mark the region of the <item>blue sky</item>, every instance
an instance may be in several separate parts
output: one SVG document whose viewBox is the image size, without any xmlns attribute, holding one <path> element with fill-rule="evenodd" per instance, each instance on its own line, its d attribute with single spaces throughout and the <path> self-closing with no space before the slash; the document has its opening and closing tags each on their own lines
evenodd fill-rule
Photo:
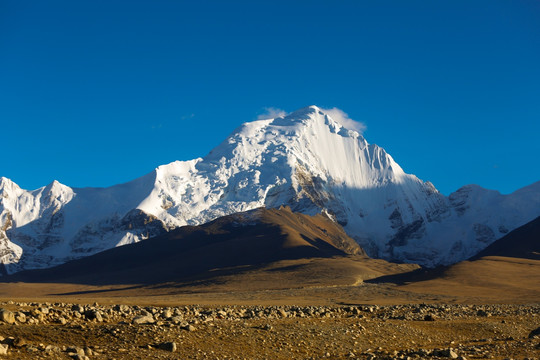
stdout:
<svg viewBox="0 0 540 360">
<path fill-rule="evenodd" d="M 339 108 L 366 125 L 365 139 L 384 147 L 405 170 L 431 182 L 445 195 L 470 182 L 508 193 L 540 179 L 540 1 L 194 1 L 29 1 L 5 0 L 0 3 L 0 131 L 3 147 L 0 174 L 31 190 L 56 180 L 74 187 L 114 185 L 143 175 L 162 164 L 204 156 L 242 122 L 254 120 L 269 107 L 291 111 L 309 105 Z"/>
</svg>

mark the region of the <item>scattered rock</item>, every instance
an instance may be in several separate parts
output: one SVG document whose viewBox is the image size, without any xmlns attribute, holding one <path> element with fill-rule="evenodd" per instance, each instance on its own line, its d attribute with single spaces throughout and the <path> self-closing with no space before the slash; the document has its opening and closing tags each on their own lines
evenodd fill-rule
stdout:
<svg viewBox="0 0 540 360">
<path fill-rule="evenodd" d="M 91 359 L 87 356 L 78 354 L 73 354 L 75 355 L 71 355 L 72 359 L 77 360 L 89 360 Z"/>
<path fill-rule="evenodd" d="M 57 353 L 61 351 L 62 350 L 58 347 L 53 345 L 47 345 L 44 350 L 47 354 Z"/>
<path fill-rule="evenodd" d="M 84 356 L 86 355 L 84 349 L 79 347 L 69 347 L 65 350 L 67 351 L 69 356 L 79 355 Z"/>
<path fill-rule="evenodd" d="M 193 326 L 194 325 L 189 324 L 181 326 L 182 329 L 192 332 L 193 331 L 195 331 L 195 327 Z"/>
<path fill-rule="evenodd" d="M 134 318 L 132 322 L 134 323 L 132 324 L 153 324 L 155 321 L 152 315 L 151 314 L 147 314 L 145 315 L 141 315 Z"/>
<path fill-rule="evenodd" d="M 540 336 L 540 327 L 537 328 L 533 330 L 529 333 L 528 338 L 534 338 Z"/>
<path fill-rule="evenodd" d="M 446 349 L 440 350 L 435 353 L 438 356 L 445 357 L 455 359 L 459 358 L 458 357 L 458 356 L 454 351 L 454 350 L 450 348 L 451 349 Z"/>
<path fill-rule="evenodd" d="M 129 310 L 129 306 L 121 304 L 117 304 L 119 305 L 115 305 L 113 309 L 118 312 L 123 313 L 127 313 Z"/>
<path fill-rule="evenodd" d="M 171 321 L 175 324 L 179 324 L 183 321 L 183 317 L 181 316 L 175 316 L 171 318 Z"/>
<path fill-rule="evenodd" d="M 46 315 L 50 313 L 50 309 L 46 307 L 43 307 L 39 308 L 39 310 L 41 313 Z"/>
<path fill-rule="evenodd" d="M 71 309 L 72 311 L 77 312 L 82 314 L 83 312 L 84 314 L 84 307 L 78 304 L 76 304 L 71 307 Z"/>
<path fill-rule="evenodd" d="M 97 310 L 90 310 L 85 312 L 85 315 L 88 320 L 95 320 L 98 322 L 103 322 L 103 319 L 101 313 Z"/>
<path fill-rule="evenodd" d="M 18 337 L 14 339 L 12 343 L 12 346 L 16 348 L 21 348 L 27 345 L 27 341 L 25 339 Z"/>
<path fill-rule="evenodd" d="M 0 321 L 10 324 L 14 324 L 15 322 L 15 317 L 14 313 L 8 310 L 4 309 L 0 309 Z"/>
<path fill-rule="evenodd" d="M 25 323 L 27 319 L 26 320 L 26 315 L 22 312 L 17 312 L 15 316 L 15 320 L 20 323 Z"/>
<path fill-rule="evenodd" d="M 523 335 L 530 333 L 529 338 L 540 338 L 540 327 L 532 330 L 523 323 L 519 326 L 521 337 L 516 336 L 517 329 L 509 330 L 513 322 L 524 317 L 530 319 L 539 313 L 540 306 L 421 304 L 382 306 L 295 306 L 291 305 L 271 306 L 224 306 L 218 308 L 200 305 L 159 307 L 152 306 L 47 304 L 31 303 L 24 305 L 17 303 L 9 310 L 1 309 L 0 326 L 5 337 L 0 336 L 0 357 L 8 352 L 15 358 L 70 358 L 84 360 L 91 358 L 113 358 L 123 351 L 129 355 L 141 349 L 141 356 L 147 356 L 153 353 L 160 358 L 170 357 L 167 352 L 183 355 L 192 351 L 193 341 L 209 334 L 230 339 L 225 333 L 229 331 L 241 337 L 256 335 L 265 347 L 283 332 L 287 333 L 293 327 L 301 333 L 306 330 L 313 319 L 318 324 L 306 332 L 314 339 L 325 336 L 327 331 L 337 339 L 348 339 L 355 344 L 349 348 L 342 342 L 326 344 L 317 354 L 319 358 L 328 352 L 330 359 L 338 353 L 340 358 L 397 358 L 402 359 L 431 358 L 466 359 L 463 355 L 485 358 L 494 353 L 511 354 L 519 347 L 525 349 L 521 355 L 528 355 L 540 348 L 537 342 L 524 339 Z M 398 321 L 406 327 L 410 325 L 405 322 L 428 321 L 457 321 L 473 319 L 479 323 L 477 316 L 494 317 L 481 322 L 495 324 L 496 336 L 490 339 L 485 338 L 488 333 L 482 332 L 469 343 L 457 344 L 456 337 L 443 342 L 436 335 L 423 339 L 434 344 L 445 343 L 454 348 L 430 349 L 414 342 L 416 334 L 402 334 L 407 337 L 412 336 L 408 348 L 402 348 L 396 351 L 391 347 L 383 349 L 375 346 L 360 355 L 357 351 L 365 346 L 367 340 L 380 335 L 388 326 L 387 321 Z M 27 331 L 40 331 L 49 324 L 60 336 L 49 341 L 54 344 L 65 344 L 57 341 L 63 336 L 70 343 L 85 344 L 82 348 L 28 343 L 24 340 L 38 341 Z M 110 341 L 115 344 L 114 348 L 99 342 L 89 342 L 84 336 L 86 330 L 97 331 L 104 335 L 103 342 Z M 279 341 L 278 348 L 282 351 L 289 351 L 298 339 L 293 336 Z M 312 341 L 310 337 L 304 337 L 297 355 L 310 358 L 307 347 Z M 333 319 L 341 318 L 350 323 L 348 328 L 341 328 Z M 218 354 L 200 352 L 200 358 L 214 358 Z M 428 324 L 412 323 L 431 331 L 435 329 Z M 11 314 L 15 317 L 13 324 L 26 324 L 19 326 L 10 326 Z M 130 324 L 152 324 L 138 327 Z M 183 331 L 196 331 L 193 335 Z M 68 325 L 61 329 L 57 324 Z M 392 336 L 397 339 L 400 335 L 396 334 Z M 269 331 L 264 335 L 261 330 Z M 284 327 L 280 324 L 290 324 Z"/>
<path fill-rule="evenodd" d="M 490 317 L 491 315 L 490 313 L 482 309 L 477 311 L 477 316 L 484 317 Z"/>
<path fill-rule="evenodd" d="M 169 309 L 167 309 L 163 311 L 162 316 L 163 318 L 167 319 L 172 317 L 173 316 L 173 312 Z"/>
<path fill-rule="evenodd" d="M 177 346 L 175 342 L 165 342 L 158 345 L 158 347 L 159 349 L 171 352 L 176 352 L 177 348 Z"/>
</svg>

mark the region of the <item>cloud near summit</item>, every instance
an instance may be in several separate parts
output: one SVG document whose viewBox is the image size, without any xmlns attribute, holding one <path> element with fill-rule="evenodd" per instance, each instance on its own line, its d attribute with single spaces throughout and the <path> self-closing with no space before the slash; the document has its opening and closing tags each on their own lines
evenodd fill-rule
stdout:
<svg viewBox="0 0 540 360">
<path fill-rule="evenodd" d="M 265 111 L 261 114 L 257 116 L 257 120 L 271 119 L 279 117 L 283 117 L 287 115 L 289 113 L 284 110 L 278 108 L 272 107 L 265 107 L 264 109 Z"/>
<path fill-rule="evenodd" d="M 366 130 L 367 126 L 363 123 L 352 119 L 342 110 L 336 107 L 326 109 L 321 107 L 321 110 L 330 116 L 334 120 L 346 128 L 352 130 L 362 133 Z M 257 120 L 269 119 L 287 116 L 288 112 L 282 109 L 273 107 L 265 107 L 263 113 L 257 116 Z"/>
<path fill-rule="evenodd" d="M 358 131 L 356 132 L 362 133 L 366 130 L 367 126 L 362 122 L 356 121 L 350 118 L 347 113 L 340 109 L 335 107 L 328 109 L 321 108 L 321 110 L 330 116 L 334 120 L 343 126 L 348 129 Z"/>
</svg>

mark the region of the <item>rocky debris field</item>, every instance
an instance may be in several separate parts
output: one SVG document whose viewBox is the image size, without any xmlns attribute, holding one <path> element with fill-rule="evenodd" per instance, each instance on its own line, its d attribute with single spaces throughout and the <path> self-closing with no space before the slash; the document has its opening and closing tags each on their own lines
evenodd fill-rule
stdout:
<svg viewBox="0 0 540 360">
<path fill-rule="evenodd" d="M 456 305 L 426 304 L 383 306 L 366 305 L 322 306 L 199 306 L 161 307 L 147 306 L 51 303 L 23 303 L 10 301 L 0 304 L 0 357 L 19 359 L 322 359 L 540 359 L 540 305 Z"/>
</svg>

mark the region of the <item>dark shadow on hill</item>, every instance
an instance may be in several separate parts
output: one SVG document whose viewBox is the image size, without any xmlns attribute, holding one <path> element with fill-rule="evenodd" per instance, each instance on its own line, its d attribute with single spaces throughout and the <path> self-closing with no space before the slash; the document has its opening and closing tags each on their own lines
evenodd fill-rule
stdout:
<svg viewBox="0 0 540 360">
<path fill-rule="evenodd" d="M 112 292 L 129 290 L 138 289 L 142 288 L 144 286 L 131 286 L 127 287 L 121 287 L 109 289 L 90 290 L 84 291 L 79 291 L 60 293 L 54 293 L 48 294 L 46 295 L 53 296 L 62 296 L 77 295 L 94 294 L 98 294 Z"/>
<path fill-rule="evenodd" d="M 409 272 L 399 274 L 383 276 L 372 279 L 366 280 L 363 282 L 373 284 L 392 283 L 398 285 L 404 285 L 408 283 L 415 282 L 424 281 L 433 279 L 441 277 L 448 268 L 449 267 L 439 267 L 431 269 L 426 268 L 422 268 Z"/>
<path fill-rule="evenodd" d="M 496 241 L 470 259 L 471 260 L 476 260 L 483 257 L 490 256 L 499 256 L 530 259 L 535 260 L 540 260 L 540 216 L 534 220 L 512 231 L 500 239 Z"/>
<path fill-rule="evenodd" d="M 13 275 L 0 278 L 0 282 L 62 283 L 94 285 L 111 285 L 130 284 L 145 285 L 176 282 L 199 282 L 225 275 L 254 270 L 276 261 L 309 258 L 327 258 L 337 256 L 347 256 L 346 252 L 317 237 L 289 230 L 290 226 L 283 226 L 261 222 L 254 224 L 239 224 L 226 217 L 199 227 L 187 226 L 158 237 L 134 244 L 115 248 L 84 258 L 76 260 L 48 269 L 24 271 Z"/>
<path fill-rule="evenodd" d="M 489 256 L 495 256 L 513 258 L 520 258 L 536 260 L 540 260 L 540 217 L 512 231 L 483 250 L 476 255 L 467 260 L 473 262 Z M 410 283 L 431 280 L 439 278 L 444 278 L 447 271 L 451 269 L 452 265 L 432 269 L 422 268 L 412 272 L 393 275 L 384 276 L 364 281 L 368 283 L 376 284 L 381 283 L 391 283 L 399 285 L 404 285 Z"/>
</svg>

